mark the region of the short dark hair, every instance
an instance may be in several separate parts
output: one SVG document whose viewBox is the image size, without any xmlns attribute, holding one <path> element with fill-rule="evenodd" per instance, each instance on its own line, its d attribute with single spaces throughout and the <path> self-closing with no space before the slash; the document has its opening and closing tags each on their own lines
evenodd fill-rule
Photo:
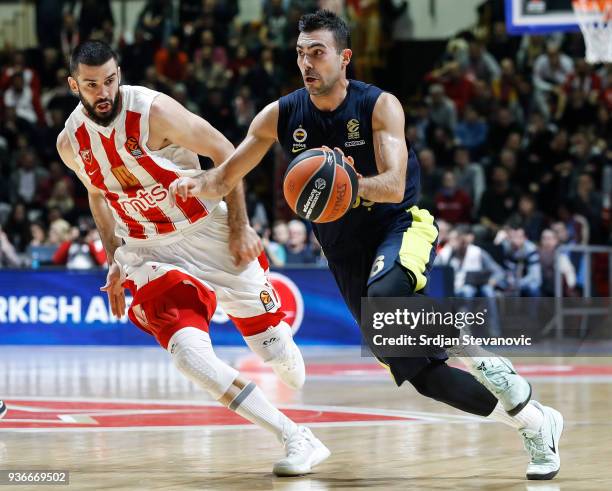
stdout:
<svg viewBox="0 0 612 491">
<path fill-rule="evenodd" d="M 299 31 L 309 33 L 321 29 L 330 31 L 333 33 L 338 53 L 342 50 L 350 47 L 350 31 L 345 21 L 333 12 L 324 9 L 320 9 L 314 13 L 306 14 L 301 17 L 298 24 Z"/>
<path fill-rule="evenodd" d="M 83 64 L 91 66 L 100 66 L 106 63 L 112 58 L 117 62 L 118 60 L 118 55 L 107 43 L 97 40 L 88 40 L 78 45 L 72 53 L 70 61 L 70 73 L 73 77 L 77 73 L 79 64 Z"/>
</svg>

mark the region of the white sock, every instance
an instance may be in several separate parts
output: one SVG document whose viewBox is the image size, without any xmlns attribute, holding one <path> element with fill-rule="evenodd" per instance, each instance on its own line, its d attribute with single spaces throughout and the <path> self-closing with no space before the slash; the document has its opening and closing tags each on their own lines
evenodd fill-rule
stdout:
<svg viewBox="0 0 612 491">
<path fill-rule="evenodd" d="M 274 433 L 281 442 L 297 430 L 297 425 L 269 402 L 261 390 L 251 381 L 234 399 L 228 406 L 230 409 L 251 422 Z"/>
<path fill-rule="evenodd" d="M 493 420 L 518 429 L 526 429 L 530 431 L 538 431 L 541 427 L 543 423 L 543 413 L 534 405 L 530 403 L 525 406 L 517 415 L 511 416 L 505 411 L 502 405 L 498 402 L 491 414 L 487 417 Z"/>
<path fill-rule="evenodd" d="M 169 343 L 168 347 L 175 364 L 181 372 L 212 395 L 215 399 L 220 400 L 233 385 L 240 373 L 216 357 L 208 333 L 192 327 L 186 327 L 174 334 Z M 297 429 L 297 425 L 288 418 L 270 403 L 262 392 L 253 382 L 249 382 L 233 399 L 229 404 L 228 408 L 253 423 L 274 433 L 281 442 L 289 436 Z"/>
</svg>

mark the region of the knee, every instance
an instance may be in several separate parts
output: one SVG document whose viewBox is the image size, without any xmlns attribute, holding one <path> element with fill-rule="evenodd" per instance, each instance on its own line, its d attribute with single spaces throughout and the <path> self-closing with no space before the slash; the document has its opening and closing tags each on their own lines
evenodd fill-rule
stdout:
<svg viewBox="0 0 612 491">
<path fill-rule="evenodd" d="M 413 277 L 412 273 L 402 268 L 396 263 L 391 270 L 381 278 L 372 283 L 368 288 L 367 293 L 368 297 L 406 297 L 415 295 L 414 288 L 416 282 Z"/>
<path fill-rule="evenodd" d="M 212 346 L 208 333 L 195 328 L 186 327 L 180 330 L 171 338 L 168 347 L 174 363 L 178 370 L 184 375 L 209 393 L 217 400 L 223 396 L 238 375 L 237 371 L 217 358 Z"/>
</svg>

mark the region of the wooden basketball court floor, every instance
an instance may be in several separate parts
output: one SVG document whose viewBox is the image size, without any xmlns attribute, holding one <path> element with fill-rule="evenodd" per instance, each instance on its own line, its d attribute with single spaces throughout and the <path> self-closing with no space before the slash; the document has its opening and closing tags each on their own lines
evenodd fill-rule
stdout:
<svg viewBox="0 0 612 491">
<path fill-rule="evenodd" d="M 525 481 L 526 456 L 516 430 L 466 414 L 422 397 L 409 384 L 397 389 L 383 369 L 353 348 L 304 348 L 309 377 L 304 390 L 298 393 L 284 387 L 244 349 L 217 349 L 218 353 L 257 382 L 267 395 L 293 419 L 307 423 L 332 451 L 332 456 L 309 476 L 298 478 L 276 478 L 271 471 L 273 463 L 283 455 L 280 446 L 271 436 L 221 408 L 175 370 L 165 352 L 156 348 L 91 348 L 0 347 L 0 396 L 8 402 L 9 413 L 0 423 L 0 470 L 70 470 L 70 489 L 175 490 L 207 489 L 248 490 L 367 490 L 412 489 L 417 490 L 476 489 L 546 491 L 559 490 L 612 490 L 612 359 L 600 357 L 529 359 L 516 360 L 515 365 L 533 384 L 536 399 L 560 409 L 565 417 L 565 429 L 561 444 L 562 469 L 554 481 Z M 15 489 L 41 489 L 41 486 L 20 486 Z"/>
</svg>

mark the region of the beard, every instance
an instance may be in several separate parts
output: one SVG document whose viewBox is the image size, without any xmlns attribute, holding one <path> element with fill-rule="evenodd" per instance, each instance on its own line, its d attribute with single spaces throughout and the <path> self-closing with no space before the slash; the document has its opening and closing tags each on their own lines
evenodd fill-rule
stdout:
<svg viewBox="0 0 612 491">
<path fill-rule="evenodd" d="M 102 126 L 108 126 L 115 118 L 119 110 L 120 94 L 119 89 L 113 101 L 109 99 L 99 100 L 93 106 L 79 93 L 79 98 L 89 117 L 96 123 Z M 105 113 L 101 114 L 96 111 L 96 105 L 107 102 L 111 105 L 111 109 Z"/>
</svg>

